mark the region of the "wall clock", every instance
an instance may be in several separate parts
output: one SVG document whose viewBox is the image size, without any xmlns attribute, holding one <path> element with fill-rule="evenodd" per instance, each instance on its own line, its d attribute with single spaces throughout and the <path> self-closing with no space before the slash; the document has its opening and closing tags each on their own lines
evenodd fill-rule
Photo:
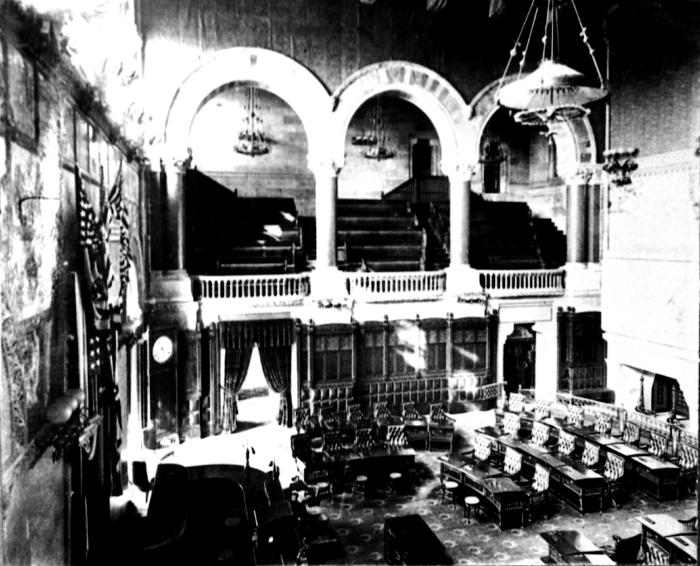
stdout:
<svg viewBox="0 0 700 566">
<path fill-rule="evenodd" d="M 173 356 L 174 347 L 172 339 L 165 335 L 160 335 L 155 341 L 152 348 L 153 359 L 158 363 L 162 364 L 168 361 Z"/>
</svg>

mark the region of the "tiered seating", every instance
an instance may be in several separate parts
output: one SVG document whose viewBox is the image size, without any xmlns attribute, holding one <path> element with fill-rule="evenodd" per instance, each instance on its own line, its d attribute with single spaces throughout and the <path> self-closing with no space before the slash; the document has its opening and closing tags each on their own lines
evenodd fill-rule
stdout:
<svg viewBox="0 0 700 566">
<path fill-rule="evenodd" d="M 425 268 L 425 234 L 418 226 L 415 216 L 411 213 L 407 203 L 399 201 L 384 201 L 364 199 L 344 199 L 337 202 L 337 226 L 338 266 L 345 270 L 353 270 L 368 269 L 372 271 L 419 271 Z"/>
<path fill-rule="evenodd" d="M 532 217 L 532 223 L 535 233 L 535 238 L 540 251 L 540 255 L 546 269 L 551 269 L 563 266 L 566 261 L 566 237 L 549 218 L 540 218 Z"/>
<path fill-rule="evenodd" d="M 243 198 L 195 169 L 186 174 L 186 214 L 187 233 L 186 268 L 190 273 L 215 275 L 270 274 L 295 272 L 300 267 L 300 251 L 301 241 L 296 208 L 293 198 Z"/>
</svg>

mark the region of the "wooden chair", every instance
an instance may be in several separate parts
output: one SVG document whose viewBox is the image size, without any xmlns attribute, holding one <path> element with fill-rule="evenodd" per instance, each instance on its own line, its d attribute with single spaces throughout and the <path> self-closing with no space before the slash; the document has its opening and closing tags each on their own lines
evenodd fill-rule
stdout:
<svg viewBox="0 0 700 566">
<path fill-rule="evenodd" d="M 644 564 L 655 565 L 663 565 L 670 564 L 670 557 L 669 553 L 653 540 L 647 538 L 644 543 L 645 545 Z"/>
<path fill-rule="evenodd" d="M 642 537 L 641 533 L 624 538 L 617 535 L 611 535 L 615 544 L 603 547 L 606 554 L 618 564 L 632 564 L 639 563 L 639 556 L 641 547 Z"/>
<path fill-rule="evenodd" d="M 475 437 L 474 459 L 478 462 L 482 463 L 486 463 L 490 459 L 492 450 L 492 446 L 490 438 L 482 434 L 477 434 Z"/>
<path fill-rule="evenodd" d="M 572 456 L 575 450 L 575 436 L 567 431 L 561 430 L 559 432 L 559 437 L 557 447 L 557 451 L 559 455 L 570 457 Z"/>
<path fill-rule="evenodd" d="M 622 491 L 624 478 L 625 466 L 625 462 L 623 458 L 609 452 L 606 458 L 604 470 L 603 474 L 605 479 L 603 498 L 604 501 L 610 501 L 613 506 L 617 507 L 616 495 Z"/>
<path fill-rule="evenodd" d="M 649 453 L 660 459 L 664 459 L 667 456 L 670 439 L 668 436 L 652 431 L 650 433 L 650 441 L 647 447 Z"/>
<path fill-rule="evenodd" d="M 515 413 L 520 413 L 524 411 L 525 405 L 525 395 L 518 393 L 510 393 L 509 398 L 508 409 Z"/>
<path fill-rule="evenodd" d="M 595 416 L 594 429 L 596 433 L 602 436 L 607 436 L 611 434 L 612 430 L 612 421 L 610 417 L 601 413 L 597 413 Z"/>
<path fill-rule="evenodd" d="M 310 411 L 308 407 L 300 407 L 295 410 L 295 426 L 298 433 L 306 432 L 310 429 L 311 425 L 311 416 Z"/>
<path fill-rule="evenodd" d="M 539 399 L 535 402 L 534 415 L 534 420 L 543 420 L 551 416 L 551 402 L 543 399 Z"/>
<path fill-rule="evenodd" d="M 521 425 L 520 416 L 509 412 L 504 414 L 503 427 L 505 434 L 506 434 L 514 438 L 518 437 L 520 433 L 520 429 Z"/>
<path fill-rule="evenodd" d="M 549 469 L 536 462 L 535 467 L 535 472 L 531 486 L 527 493 L 529 500 L 528 522 L 532 522 L 533 517 L 536 509 L 546 509 L 550 506 L 548 498 L 550 479 L 550 473 Z M 545 518 L 549 517 L 548 513 L 545 513 Z"/>
<path fill-rule="evenodd" d="M 641 438 L 641 429 L 636 425 L 630 423 L 626 423 L 623 433 L 622 438 L 623 442 L 631 445 L 638 446 Z"/>
<path fill-rule="evenodd" d="M 362 411 L 360 403 L 354 403 L 349 405 L 346 415 L 346 420 L 348 424 L 354 427 L 359 427 L 365 425 L 367 420 Z"/>
<path fill-rule="evenodd" d="M 695 448 L 686 444 L 681 444 L 678 449 L 676 457 L 669 459 L 680 467 L 680 493 L 694 493 L 696 489 L 697 478 L 698 474 L 698 450 Z"/>
<path fill-rule="evenodd" d="M 446 414 L 442 403 L 430 404 L 430 412 L 428 418 L 428 428 L 429 432 L 428 439 L 428 444 L 429 450 L 432 450 L 434 445 L 447 445 L 452 452 L 452 444 L 454 433 L 454 421 L 450 416 Z"/>
<path fill-rule="evenodd" d="M 571 405 L 567 405 L 567 424 L 573 427 L 578 428 L 582 428 L 584 423 L 584 412 L 582 407 Z"/>
<path fill-rule="evenodd" d="M 428 422 L 426 418 L 419 413 L 414 402 L 408 402 L 403 404 L 402 411 L 402 418 L 405 429 L 406 436 L 409 443 L 415 448 L 426 450 L 428 448 L 429 436 Z"/>
<path fill-rule="evenodd" d="M 531 443 L 538 447 L 545 448 L 550 441 L 550 427 L 542 422 L 534 422 L 532 432 Z"/>
<path fill-rule="evenodd" d="M 509 447 L 506 447 L 503 470 L 504 474 L 512 479 L 517 479 L 520 477 L 522 470 L 522 455 L 517 451 Z"/>
<path fill-rule="evenodd" d="M 697 531 L 697 515 L 696 515 L 686 519 L 678 519 L 679 523 L 695 531 Z"/>
<path fill-rule="evenodd" d="M 318 412 L 318 417 L 320 425 L 327 430 L 335 430 L 338 426 L 338 421 L 332 411 L 330 407 L 321 407 Z"/>
<path fill-rule="evenodd" d="M 584 444 L 584 449 L 581 458 L 581 463 L 582 463 L 589 468 L 594 470 L 600 467 L 600 447 L 596 444 L 592 443 L 586 440 Z"/>
</svg>

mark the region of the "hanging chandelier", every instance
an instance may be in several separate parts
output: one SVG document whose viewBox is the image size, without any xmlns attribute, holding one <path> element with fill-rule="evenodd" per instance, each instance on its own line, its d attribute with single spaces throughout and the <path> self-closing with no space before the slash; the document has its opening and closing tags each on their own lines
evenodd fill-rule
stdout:
<svg viewBox="0 0 700 566">
<path fill-rule="evenodd" d="M 351 137 L 351 144 L 355 145 L 368 146 L 364 153 L 364 158 L 380 160 L 393 158 L 395 154 L 394 150 L 387 145 L 388 138 L 384 122 L 382 109 L 381 98 L 377 97 L 375 101 L 374 111 L 370 121 L 370 125 L 362 134 Z"/>
<path fill-rule="evenodd" d="M 524 125 L 544 127 L 549 131 L 554 123 L 585 116 L 590 112 L 585 106 L 606 97 L 608 93 L 585 28 L 582 22 L 574 0 L 532 0 L 516 42 L 512 49 L 496 95 L 497 102 L 502 106 L 516 111 L 514 115 L 515 121 Z M 559 25 L 561 16 L 560 11 L 566 5 L 570 5 L 577 21 L 581 39 L 588 51 L 597 75 L 597 82 L 589 80 L 584 74 L 558 61 L 560 36 Z M 538 24 L 538 20 L 544 20 L 541 39 L 542 51 L 540 62 L 536 70 L 522 77 L 534 31 Z M 504 84 L 511 65 L 519 55 L 517 79 L 509 84 Z M 528 29 L 527 38 L 523 47 L 524 32 Z M 542 6 L 543 18 L 539 17 Z"/>
<path fill-rule="evenodd" d="M 253 157 L 269 153 L 270 149 L 270 140 L 264 133 L 258 94 L 258 90 L 255 86 L 250 86 L 246 94 L 245 115 L 243 120 L 244 126 L 238 135 L 238 141 L 234 148 L 237 153 Z"/>
</svg>

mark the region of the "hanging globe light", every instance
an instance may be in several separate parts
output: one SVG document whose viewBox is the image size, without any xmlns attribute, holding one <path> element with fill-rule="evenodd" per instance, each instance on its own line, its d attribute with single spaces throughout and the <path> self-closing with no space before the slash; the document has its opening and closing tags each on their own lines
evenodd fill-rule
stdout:
<svg viewBox="0 0 700 566">
<path fill-rule="evenodd" d="M 593 102 L 603 99 L 609 93 L 606 88 L 586 32 L 579 15 L 574 0 L 568 0 L 574 11 L 579 25 L 581 38 L 587 48 L 597 73 L 597 82 L 591 80 L 582 73 L 556 60 L 555 46 L 559 43 L 559 32 L 558 28 L 560 3 L 556 0 L 533 0 L 505 69 L 496 96 L 497 102 L 502 106 L 517 111 L 513 116 L 516 121 L 525 125 L 550 127 L 556 122 L 569 120 L 587 115 L 589 111 L 585 106 Z M 546 4 L 546 14 L 542 39 L 542 58 L 536 70 L 522 78 L 522 72 L 526 62 L 529 44 L 536 24 L 539 11 L 538 3 Z M 520 53 L 518 79 L 508 84 L 504 84 L 510 65 Z M 528 37 L 524 49 L 519 53 L 522 37 L 530 21 Z"/>
</svg>

